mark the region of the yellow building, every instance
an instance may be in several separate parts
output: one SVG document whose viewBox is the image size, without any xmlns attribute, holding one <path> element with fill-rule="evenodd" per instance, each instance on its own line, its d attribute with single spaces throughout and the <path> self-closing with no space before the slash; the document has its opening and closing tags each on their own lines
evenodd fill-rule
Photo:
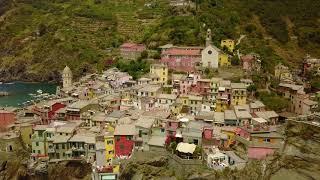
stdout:
<svg viewBox="0 0 320 180">
<path fill-rule="evenodd" d="M 221 129 L 221 133 L 226 134 L 228 138 L 227 139 L 227 144 L 228 148 L 231 144 L 234 144 L 235 140 L 236 133 L 235 132 L 235 127 L 226 126 Z"/>
<path fill-rule="evenodd" d="M 246 100 L 247 94 L 246 85 L 243 83 L 231 83 L 231 105 L 235 106 L 238 105 L 244 105 L 246 104 Z"/>
<path fill-rule="evenodd" d="M 33 133 L 32 124 L 26 123 L 25 124 L 21 124 L 19 130 L 20 128 L 21 137 L 24 144 L 31 147 L 32 143 L 31 137 Z"/>
<path fill-rule="evenodd" d="M 152 64 L 150 67 L 150 73 L 151 75 L 155 75 L 158 77 L 156 78 L 152 78 L 156 80 L 153 81 L 157 81 L 154 83 L 158 83 L 161 84 L 166 85 L 168 81 L 168 67 L 166 65 L 160 64 Z"/>
<path fill-rule="evenodd" d="M 291 73 L 288 67 L 283 65 L 280 63 L 276 66 L 275 67 L 275 77 L 281 81 L 284 80 L 292 80 L 292 78 L 293 78 Z"/>
<path fill-rule="evenodd" d="M 179 98 L 179 102 L 184 106 L 189 106 L 189 97 L 186 95 L 181 95 Z"/>
<path fill-rule="evenodd" d="M 172 103 L 174 104 L 170 105 L 171 114 L 175 116 L 179 115 L 181 111 L 183 106 L 182 107 L 182 103 Z"/>
<path fill-rule="evenodd" d="M 223 112 L 229 108 L 228 101 L 225 99 L 221 98 L 217 98 L 216 103 L 216 112 Z"/>
<path fill-rule="evenodd" d="M 115 143 L 114 139 L 113 132 L 107 132 L 104 137 L 105 141 L 106 157 L 106 161 L 108 162 L 112 162 L 113 157 L 114 159 L 115 153 L 115 149 L 114 145 Z"/>
<path fill-rule="evenodd" d="M 233 52 L 235 47 L 235 43 L 234 40 L 230 39 L 223 39 L 225 40 L 221 40 L 221 46 L 222 48 L 225 47 L 231 52 Z"/>
<path fill-rule="evenodd" d="M 219 60 L 218 64 L 219 62 L 219 67 L 230 66 L 231 64 L 231 62 L 227 54 L 221 53 L 219 53 Z"/>
</svg>

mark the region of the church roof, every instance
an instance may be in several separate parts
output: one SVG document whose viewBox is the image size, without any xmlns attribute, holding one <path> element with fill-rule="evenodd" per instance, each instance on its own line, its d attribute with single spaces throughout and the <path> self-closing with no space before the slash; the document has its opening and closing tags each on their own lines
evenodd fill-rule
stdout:
<svg viewBox="0 0 320 180">
<path fill-rule="evenodd" d="M 71 69 L 67 66 L 66 66 L 63 71 L 63 74 L 71 73 Z"/>
</svg>

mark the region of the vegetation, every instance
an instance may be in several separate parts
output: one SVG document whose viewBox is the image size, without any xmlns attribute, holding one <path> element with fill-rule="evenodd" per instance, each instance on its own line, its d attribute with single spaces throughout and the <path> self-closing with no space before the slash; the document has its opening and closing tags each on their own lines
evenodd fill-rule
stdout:
<svg viewBox="0 0 320 180">
<path fill-rule="evenodd" d="M 288 107 L 289 103 L 290 102 L 286 99 L 274 93 L 264 92 L 259 92 L 259 99 L 269 108 L 275 111 L 279 112 L 283 110 Z"/>
<path fill-rule="evenodd" d="M 150 63 L 147 61 L 140 58 L 141 59 L 139 59 L 135 61 L 126 61 L 120 60 L 115 63 L 115 65 L 119 70 L 127 72 L 132 76 L 135 80 L 139 78 L 143 75 L 149 72 L 150 70 Z"/>
<path fill-rule="evenodd" d="M 296 60 L 300 60 L 307 52 L 316 57 L 320 55 L 319 48 L 319 2 L 311 0 L 290 0 L 278 1 L 268 0 L 264 1 L 260 0 L 245 1 L 235 0 L 195 0 L 197 6 L 193 8 L 171 8 L 166 0 L 152 1 L 150 6 L 144 6 L 145 0 L 126 1 L 120 2 L 113 0 L 70 0 L 66 1 L 38 0 L 14 0 L 0 1 L 0 15 L 4 14 L 0 19 L 0 77 L 9 79 L 46 81 L 51 80 L 55 81 L 59 80 L 61 70 L 66 65 L 70 66 L 76 77 L 95 70 L 104 68 L 104 62 L 118 54 L 115 49 L 122 43 L 129 40 L 144 43 L 153 50 L 160 45 L 171 43 L 181 45 L 204 45 L 204 39 L 207 28 L 211 28 L 213 35 L 213 42 L 218 48 L 221 39 L 228 38 L 237 39 L 242 34 L 247 35 L 238 47 L 242 54 L 253 52 L 258 53 L 261 57 L 263 67 L 270 72 L 277 63 Z M 298 37 L 296 41 L 290 39 L 294 36 Z M 237 64 L 238 60 L 234 59 L 232 64 Z M 157 53 L 154 58 L 160 58 Z M 271 36 L 272 40 L 267 39 Z"/>
</svg>

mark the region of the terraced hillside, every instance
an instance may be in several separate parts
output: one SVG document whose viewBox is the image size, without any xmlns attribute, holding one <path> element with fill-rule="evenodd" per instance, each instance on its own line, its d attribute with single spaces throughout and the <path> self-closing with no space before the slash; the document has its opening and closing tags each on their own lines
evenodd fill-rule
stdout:
<svg viewBox="0 0 320 180">
<path fill-rule="evenodd" d="M 245 1 L 241 0 L 203 0 L 198 2 L 196 7 L 169 7 L 169 0 L 58 0 L 0 0 L 0 81 L 22 80 L 27 81 L 59 81 L 60 71 L 65 65 L 69 65 L 73 70 L 76 77 L 87 72 L 104 69 L 105 61 L 116 56 L 118 51 L 110 51 L 126 41 L 134 41 L 144 43 L 150 48 L 155 48 L 160 45 L 171 43 L 183 45 L 203 45 L 206 29 L 211 27 L 213 34 L 213 41 L 218 47 L 220 39 L 227 38 L 237 39 L 242 35 L 246 35 L 239 47 L 242 53 L 256 52 L 261 55 L 264 68 L 271 72 L 275 64 L 281 61 L 293 67 L 299 67 L 302 57 L 308 54 L 319 58 L 320 54 L 320 31 L 319 22 L 320 2 L 312 0 L 286 0 L 282 1 L 260 0 Z"/>
</svg>

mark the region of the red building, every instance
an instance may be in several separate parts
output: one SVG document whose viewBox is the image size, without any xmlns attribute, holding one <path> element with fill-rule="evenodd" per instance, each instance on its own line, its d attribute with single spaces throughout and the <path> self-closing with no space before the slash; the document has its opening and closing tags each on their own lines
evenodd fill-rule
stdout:
<svg viewBox="0 0 320 180">
<path fill-rule="evenodd" d="M 161 59 L 160 61 L 168 66 L 168 68 L 173 70 L 185 72 L 194 72 L 196 69 L 201 60 L 201 53 L 202 47 L 178 47 L 170 45 L 166 45 L 159 48 L 163 49 L 162 50 L 161 55 Z"/>
<path fill-rule="evenodd" d="M 56 114 L 57 111 L 62 108 L 63 108 L 67 106 L 62 102 L 53 100 L 48 102 L 37 104 L 33 107 L 32 111 L 39 116 L 40 116 L 41 120 L 42 120 L 42 124 L 50 124 L 50 123 L 54 118 Z"/>
<path fill-rule="evenodd" d="M 210 79 L 199 79 L 198 81 L 197 79 L 196 86 L 193 86 L 191 90 L 193 92 L 201 95 L 202 96 L 206 97 L 210 95 L 210 83 L 211 83 Z"/>
<path fill-rule="evenodd" d="M 146 50 L 146 49 L 145 45 L 141 44 L 131 43 L 125 43 L 120 46 L 120 52 L 122 57 L 126 59 L 136 59 L 140 56 L 142 52 Z"/>
<path fill-rule="evenodd" d="M 15 117 L 16 117 L 15 113 L 10 111 L 4 110 L 0 110 L 0 132 L 2 128 L 4 130 L 9 124 L 13 124 L 14 123 L 16 119 Z"/>
<path fill-rule="evenodd" d="M 135 142 L 134 140 L 136 132 L 135 131 L 135 126 L 131 124 L 130 125 L 126 124 L 121 124 L 123 125 L 117 125 L 115 129 L 114 135 L 115 141 L 115 155 L 118 157 L 123 156 L 127 156 L 129 157 L 132 153 L 134 146 Z"/>
</svg>

